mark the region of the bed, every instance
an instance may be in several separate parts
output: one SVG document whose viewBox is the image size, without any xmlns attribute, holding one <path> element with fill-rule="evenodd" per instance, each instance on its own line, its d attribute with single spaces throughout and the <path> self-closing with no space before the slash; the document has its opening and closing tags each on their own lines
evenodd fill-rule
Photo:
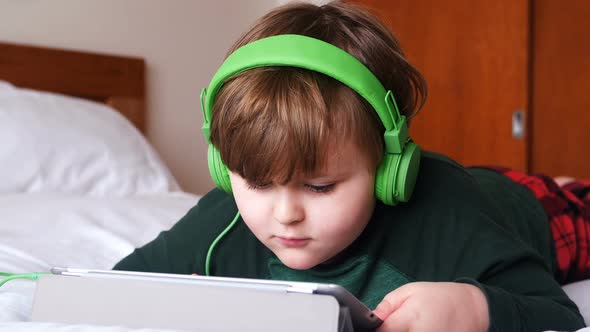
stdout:
<svg viewBox="0 0 590 332">
<path fill-rule="evenodd" d="M 145 123 L 145 79 L 143 59 L 137 58 L 0 43 L 0 272 L 20 273 L 49 270 L 53 266 L 63 266 L 108 269 L 135 248 L 151 240 L 161 231 L 167 229 L 197 203 L 200 197 L 183 191 L 144 135 Z M 0 288 L 0 330 L 15 331 L 132 331 L 124 327 L 74 326 L 65 324 L 30 322 L 29 318 L 35 286 L 34 281 L 14 280 Z"/>
<path fill-rule="evenodd" d="M 161 231 L 167 229 L 199 201 L 199 196 L 183 192 L 144 135 L 145 123 L 144 60 L 137 58 L 0 43 L 0 272 L 21 273 L 35 271 L 48 271 L 51 266 L 64 266 L 99 269 L 108 269 L 135 248 L 151 240 Z M 29 318 L 35 286 L 35 282 L 16 280 L 0 287 L 0 330 L 29 331 L 140 331 L 131 328 L 32 322 Z M 590 322 L 590 280 L 563 287 L 579 305 L 587 322 Z M 146 328 L 141 331 L 158 331 Z"/>
</svg>

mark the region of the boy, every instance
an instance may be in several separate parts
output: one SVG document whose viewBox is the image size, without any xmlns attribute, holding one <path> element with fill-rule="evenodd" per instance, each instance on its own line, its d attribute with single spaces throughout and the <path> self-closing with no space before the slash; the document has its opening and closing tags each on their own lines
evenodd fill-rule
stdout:
<svg viewBox="0 0 590 332">
<path fill-rule="evenodd" d="M 553 261 L 550 231 L 543 209 L 531 193 L 491 170 L 475 169 L 470 172 L 443 156 L 422 152 L 404 136 L 404 119 L 395 116 L 393 121 L 383 116 L 385 106 L 392 115 L 400 112 L 409 119 L 422 107 L 426 92 L 423 78 L 406 60 L 396 40 L 380 22 L 362 10 L 346 3 L 334 2 L 320 7 L 309 4 L 294 4 L 278 8 L 260 19 L 232 48 L 228 58 L 203 95 L 204 131 L 211 144 L 209 156 L 213 180 L 225 191 L 213 190 L 171 229 L 118 263 L 114 269 L 337 283 L 347 288 L 384 320 L 379 331 L 527 331 L 577 329 L 585 325 L 575 305 L 567 298 L 553 277 Z M 394 92 L 377 98 L 365 89 L 373 74 L 385 88 Z M 338 58 L 328 46 L 316 47 L 322 40 L 351 54 L 356 60 Z M 313 58 L 298 64 L 284 66 L 292 52 Z M 372 74 L 367 74 L 354 66 L 360 60 Z M 252 45 L 269 42 L 275 46 L 261 50 Z"/>
</svg>

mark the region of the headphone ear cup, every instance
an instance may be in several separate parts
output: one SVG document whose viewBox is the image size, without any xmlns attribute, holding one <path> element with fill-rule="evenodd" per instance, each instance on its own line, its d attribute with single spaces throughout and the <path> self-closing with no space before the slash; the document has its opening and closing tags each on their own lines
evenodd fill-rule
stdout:
<svg viewBox="0 0 590 332">
<path fill-rule="evenodd" d="M 221 159 L 221 156 L 219 152 L 213 145 L 214 144 L 209 144 L 208 149 L 208 165 L 210 174 L 213 181 L 217 187 L 226 192 L 231 194 L 232 192 L 231 183 L 229 177 L 229 172 L 227 168 Z"/>
<path fill-rule="evenodd" d="M 399 166 L 397 171 L 396 190 L 398 201 L 407 202 L 412 195 L 415 185 L 419 168 L 421 156 L 421 151 L 418 145 L 411 141 L 405 144 L 406 145 L 400 159 Z"/>
<path fill-rule="evenodd" d="M 386 153 L 383 157 L 377 169 L 377 173 L 375 179 L 375 194 L 376 198 L 384 203 L 384 204 L 393 206 L 398 203 L 394 196 L 394 183 L 395 165 L 400 156 L 397 154 L 388 154 Z"/>
<path fill-rule="evenodd" d="M 385 204 L 393 206 L 400 202 L 407 202 L 410 198 L 413 192 L 419 167 L 420 159 L 420 149 L 418 145 L 410 141 L 405 146 L 402 154 L 385 154 L 381 162 L 378 167 L 375 182 L 375 196 Z"/>
</svg>

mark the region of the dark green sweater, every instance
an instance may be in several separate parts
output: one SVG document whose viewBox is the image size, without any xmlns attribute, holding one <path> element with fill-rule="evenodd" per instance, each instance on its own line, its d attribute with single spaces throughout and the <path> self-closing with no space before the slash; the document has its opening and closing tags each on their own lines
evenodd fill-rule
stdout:
<svg viewBox="0 0 590 332">
<path fill-rule="evenodd" d="M 371 221 L 357 240 L 328 264 L 323 264 L 306 271 L 292 270 L 281 263 L 274 254 L 258 241 L 243 222 L 239 222 L 216 246 L 212 256 L 211 275 L 222 276 L 323 282 L 341 284 L 373 309 L 386 294 L 406 283 L 414 281 L 455 281 L 476 285 L 484 292 L 488 300 L 491 326 L 489 331 L 518 331 L 575 330 L 583 327 L 584 323 L 575 305 L 566 295 L 553 277 L 554 255 L 549 225 L 542 206 L 527 189 L 494 172 L 481 169 L 466 169 L 441 156 L 424 152 L 415 189 L 411 202 L 392 207 L 377 203 Z M 215 237 L 229 224 L 238 210 L 232 196 L 214 189 L 199 201 L 198 205 L 168 231 L 163 232 L 153 241 L 135 251 L 116 265 L 114 269 L 204 275 L 206 254 Z"/>
</svg>

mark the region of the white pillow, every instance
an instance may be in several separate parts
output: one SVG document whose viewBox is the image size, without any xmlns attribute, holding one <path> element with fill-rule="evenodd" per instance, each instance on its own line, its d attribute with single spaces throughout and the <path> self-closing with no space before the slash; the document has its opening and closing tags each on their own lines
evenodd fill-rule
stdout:
<svg viewBox="0 0 590 332">
<path fill-rule="evenodd" d="M 75 194 L 120 196 L 180 191 L 179 186 L 157 154 L 138 130 L 119 113 L 104 104 L 57 94 L 17 88 L 5 82 L 0 82 L 0 193 L 58 192 Z"/>
</svg>

